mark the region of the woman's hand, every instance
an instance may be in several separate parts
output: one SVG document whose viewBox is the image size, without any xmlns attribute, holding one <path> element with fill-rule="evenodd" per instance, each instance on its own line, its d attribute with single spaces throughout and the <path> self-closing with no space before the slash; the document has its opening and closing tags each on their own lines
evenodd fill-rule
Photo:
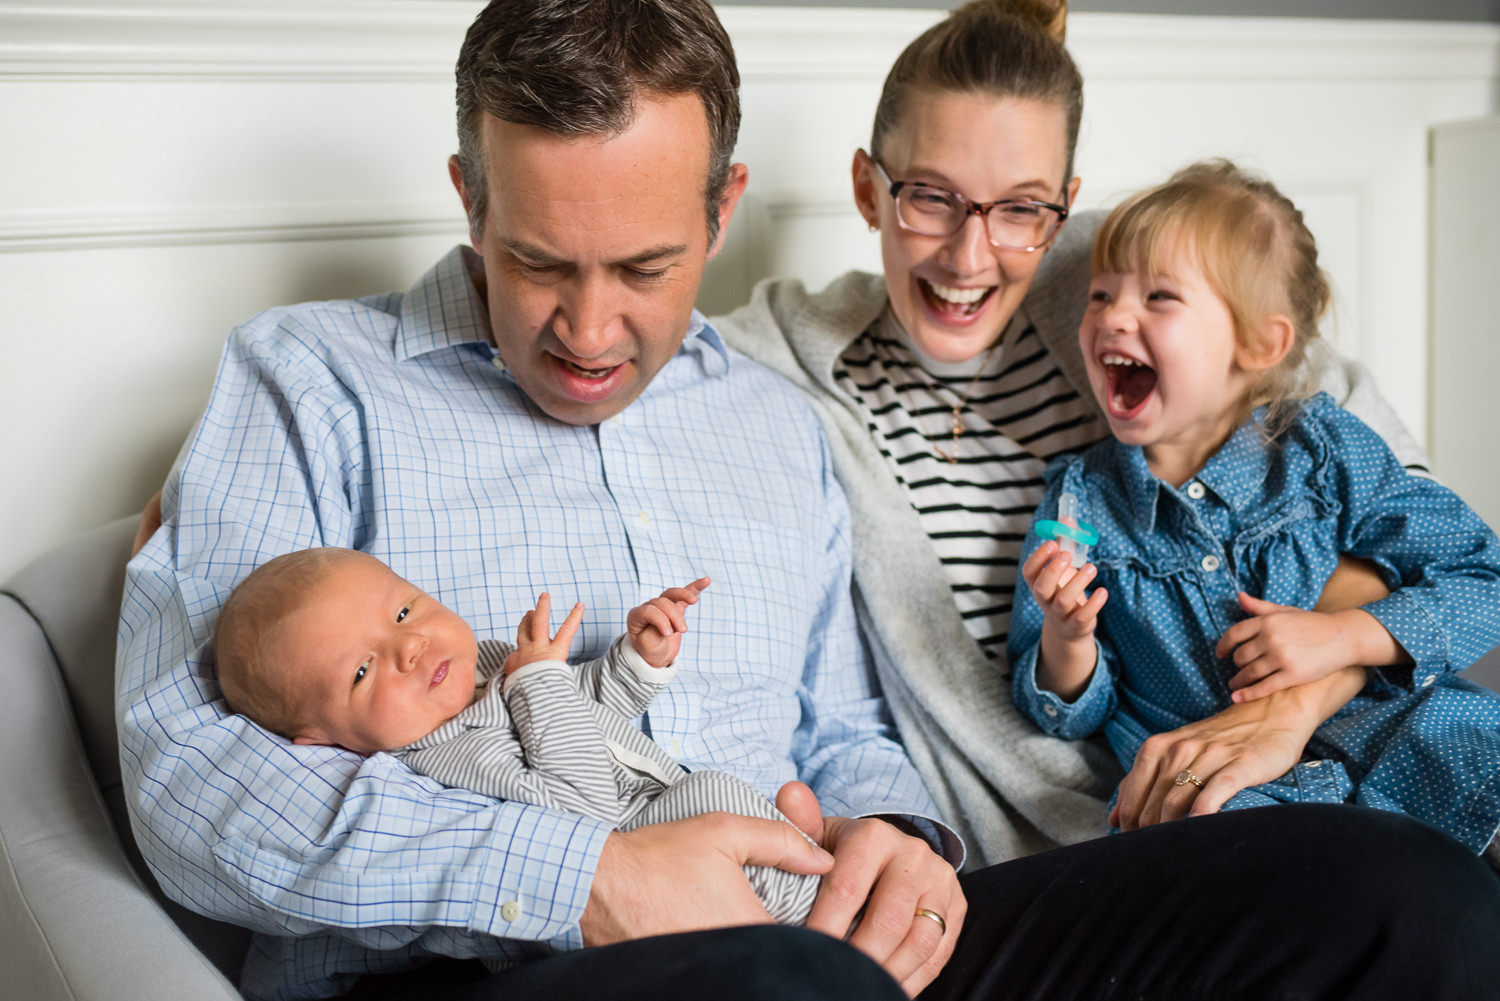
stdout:
<svg viewBox="0 0 1500 1001">
<path fill-rule="evenodd" d="M 1252 701 L 1236 704 L 1205 720 L 1149 737 L 1143 744 L 1130 771 L 1120 785 L 1118 800 L 1110 816 L 1110 824 L 1127 831 L 1178 818 L 1214 813 L 1238 791 L 1280 777 L 1297 763 L 1306 744 L 1318 726 L 1362 688 L 1366 675 L 1365 668 L 1347 668 L 1321 681 L 1280 691 Z M 1185 778 L 1179 786 L 1176 779 L 1185 773 L 1199 781 Z"/>
<path fill-rule="evenodd" d="M 1363 689 L 1368 673 L 1364 667 L 1347 667 L 1319 681 L 1279 691 L 1258 699 L 1233 705 L 1210 718 L 1145 740 L 1119 790 L 1118 800 L 1110 815 L 1110 824 L 1128 830 L 1186 816 L 1214 813 L 1239 790 L 1278 778 L 1296 764 L 1315 729 Z M 1390 593 L 1377 569 L 1367 561 L 1341 555 L 1313 611 L 1340 612 L 1378 601 Z"/>
</svg>

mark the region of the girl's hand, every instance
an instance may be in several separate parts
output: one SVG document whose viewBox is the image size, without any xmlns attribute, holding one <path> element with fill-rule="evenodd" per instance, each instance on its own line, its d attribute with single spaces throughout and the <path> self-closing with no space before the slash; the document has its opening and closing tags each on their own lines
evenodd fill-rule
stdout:
<svg viewBox="0 0 1500 1001">
<path fill-rule="evenodd" d="M 627 617 L 627 632 L 633 648 L 652 667 L 665 668 L 674 660 L 680 647 L 682 633 L 687 631 L 685 611 L 688 606 L 696 603 L 702 591 L 710 585 L 710 578 L 703 577 L 683 587 L 670 588 L 657 597 L 633 609 Z"/>
<path fill-rule="evenodd" d="M 583 603 L 576 603 L 555 635 L 550 635 L 550 595 L 544 592 L 539 595 L 536 607 L 524 615 L 518 627 L 516 649 L 507 657 L 503 669 L 507 676 L 528 664 L 544 660 L 566 661 L 570 646 L 580 624 L 584 608 Z"/>
<path fill-rule="evenodd" d="M 1027 560 L 1021 569 L 1022 576 L 1045 615 L 1047 625 L 1056 630 L 1059 638 L 1070 643 L 1088 639 L 1094 633 L 1099 612 L 1107 599 L 1107 589 L 1099 588 L 1091 595 L 1085 595 L 1086 586 L 1097 576 L 1097 569 L 1091 562 L 1074 569 L 1071 554 L 1061 551 L 1056 542 L 1050 540 L 1043 543 Z"/>
<path fill-rule="evenodd" d="M 1375 637 L 1370 627 L 1389 636 L 1374 617 L 1359 609 L 1330 613 L 1303 610 L 1267 602 L 1240 591 L 1239 605 L 1253 617 L 1237 623 L 1224 632 L 1215 648 L 1218 658 L 1232 658 L 1239 670 L 1228 682 L 1235 703 L 1253 700 L 1287 688 L 1323 679 L 1346 667 L 1383 661 L 1363 659 Z"/>
</svg>

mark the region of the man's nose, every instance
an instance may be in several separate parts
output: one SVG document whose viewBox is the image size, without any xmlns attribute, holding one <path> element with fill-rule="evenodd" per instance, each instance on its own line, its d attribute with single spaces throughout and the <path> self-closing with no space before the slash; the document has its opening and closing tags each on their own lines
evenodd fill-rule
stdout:
<svg viewBox="0 0 1500 1001">
<path fill-rule="evenodd" d="M 561 299 L 554 329 L 567 351 L 582 362 L 601 357 L 609 350 L 615 340 L 614 327 L 618 312 L 616 297 L 603 281 L 592 278 L 581 278 L 570 286 Z"/>
</svg>

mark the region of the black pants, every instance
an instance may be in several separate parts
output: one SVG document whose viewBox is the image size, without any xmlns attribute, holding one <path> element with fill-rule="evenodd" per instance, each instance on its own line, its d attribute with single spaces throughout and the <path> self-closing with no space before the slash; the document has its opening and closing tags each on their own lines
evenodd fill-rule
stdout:
<svg viewBox="0 0 1500 1001">
<path fill-rule="evenodd" d="M 1058 850 L 966 874 L 962 879 L 970 910 L 953 958 L 920 1001 L 1108 1001 L 1112 999 L 1247 1001 L 1387 998 L 1470 999 L 1500 996 L 1500 879 L 1483 863 L 1436 830 L 1402 816 L 1346 806 L 1276 806 L 1172 823 Z M 428 969 L 379 987 L 372 996 L 430 1001 L 670 1001 L 701 998 L 710 1001 L 898 1001 L 905 995 L 875 964 L 841 942 L 802 929 L 765 926 L 658 937 L 551 957 L 495 974 Z M 436 981 L 445 975 L 456 979 L 443 990 Z"/>
</svg>

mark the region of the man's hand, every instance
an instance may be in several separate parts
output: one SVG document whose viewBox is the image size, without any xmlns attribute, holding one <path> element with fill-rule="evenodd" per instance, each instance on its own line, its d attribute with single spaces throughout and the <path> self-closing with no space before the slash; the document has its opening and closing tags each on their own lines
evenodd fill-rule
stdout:
<svg viewBox="0 0 1500 1001">
<path fill-rule="evenodd" d="M 583 603 L 576 603 L 554 637 L 550 630 L 550 594 L 544 592 L 539 595 L 536 607 L 524 615 L 518 627 L 516 649 L 509 654 L 503 666 L 504 673 L 508 676 L 527 664 L 545 660 L 566 661 L 570 647 L 581 621 L 584 610 Z"/>
<path fill-rule="evenodd" d="M 652 935 L 769 922 L 770 918 L 742 871 L 745 865 L 770 866 L 797 873 L 821 875 L 833 866 L 833 856 L 810 843 L 785 822 L 721 813 L 707 813 L 680 821 L 644 826 L 628 832 L 613 832 L 606 840 L 580 926 L 586 946 L 603 945 Z"/>
<path fill-rule="evenodd" d="M 136 534 L 131 547 L 130 554 L 132 558 L 141 550 L 154 533 L 163 523 L 161 503 L 162 499 L 162 494 L 159 489 L 148 501 L 140 516 Z"/>
<path fill-rule="evenodd" d="M 1387 663 L 1399 649 L 1379 621 L 1360 608 L 1336 612 L 1306 611 L 1265 601 L 1241 592 L 1238 603 L 1253 616 L 1228 628 L 1217 642 L 1216 655 L 1221 658 L 1231 658 L 1240 669 L 1228 682 L 1234 702 L 1245 702 L 1297 685 L 1319 680 L 1349 666 Z M 1390 640 L 1383 651 L 1376 646 L 1384 638 Z"/>
<path fill-rule="evenodd" d="M 816 797 L 803 783 L 787 783 L 777 796 L 777 805 L 790 819 L 833 853 L 834 865 L 824 876 L 806 926 L 849 941 L 877 961 L 913 996 L 931 982 L 949 959 L 966 914 L 966 902 L 952 866 L 932 849 L 926 840 L 904 833 L 891 823 L 875 818 L 856 819 L 818 816 Z M 917 912 L 920 907 L 943 918 L 943 924 Z M 857 916 L 861 920 L 851 935 L 847 932 Z"/>
<path fill-rule="evenodd" d="M 627 617 L 627 632 L 631 643 L 638 654 L 652 667 L 665 668 L 674 660 L 680 647 L 682 633 L 688 630 L 685 613 L 687 607 L 697 602 L 701 592 L 709 586 L 710 578 L 703 577 L 683 587 L 670 588 L 657 597 L 631 610 Z"/>
</svg>

